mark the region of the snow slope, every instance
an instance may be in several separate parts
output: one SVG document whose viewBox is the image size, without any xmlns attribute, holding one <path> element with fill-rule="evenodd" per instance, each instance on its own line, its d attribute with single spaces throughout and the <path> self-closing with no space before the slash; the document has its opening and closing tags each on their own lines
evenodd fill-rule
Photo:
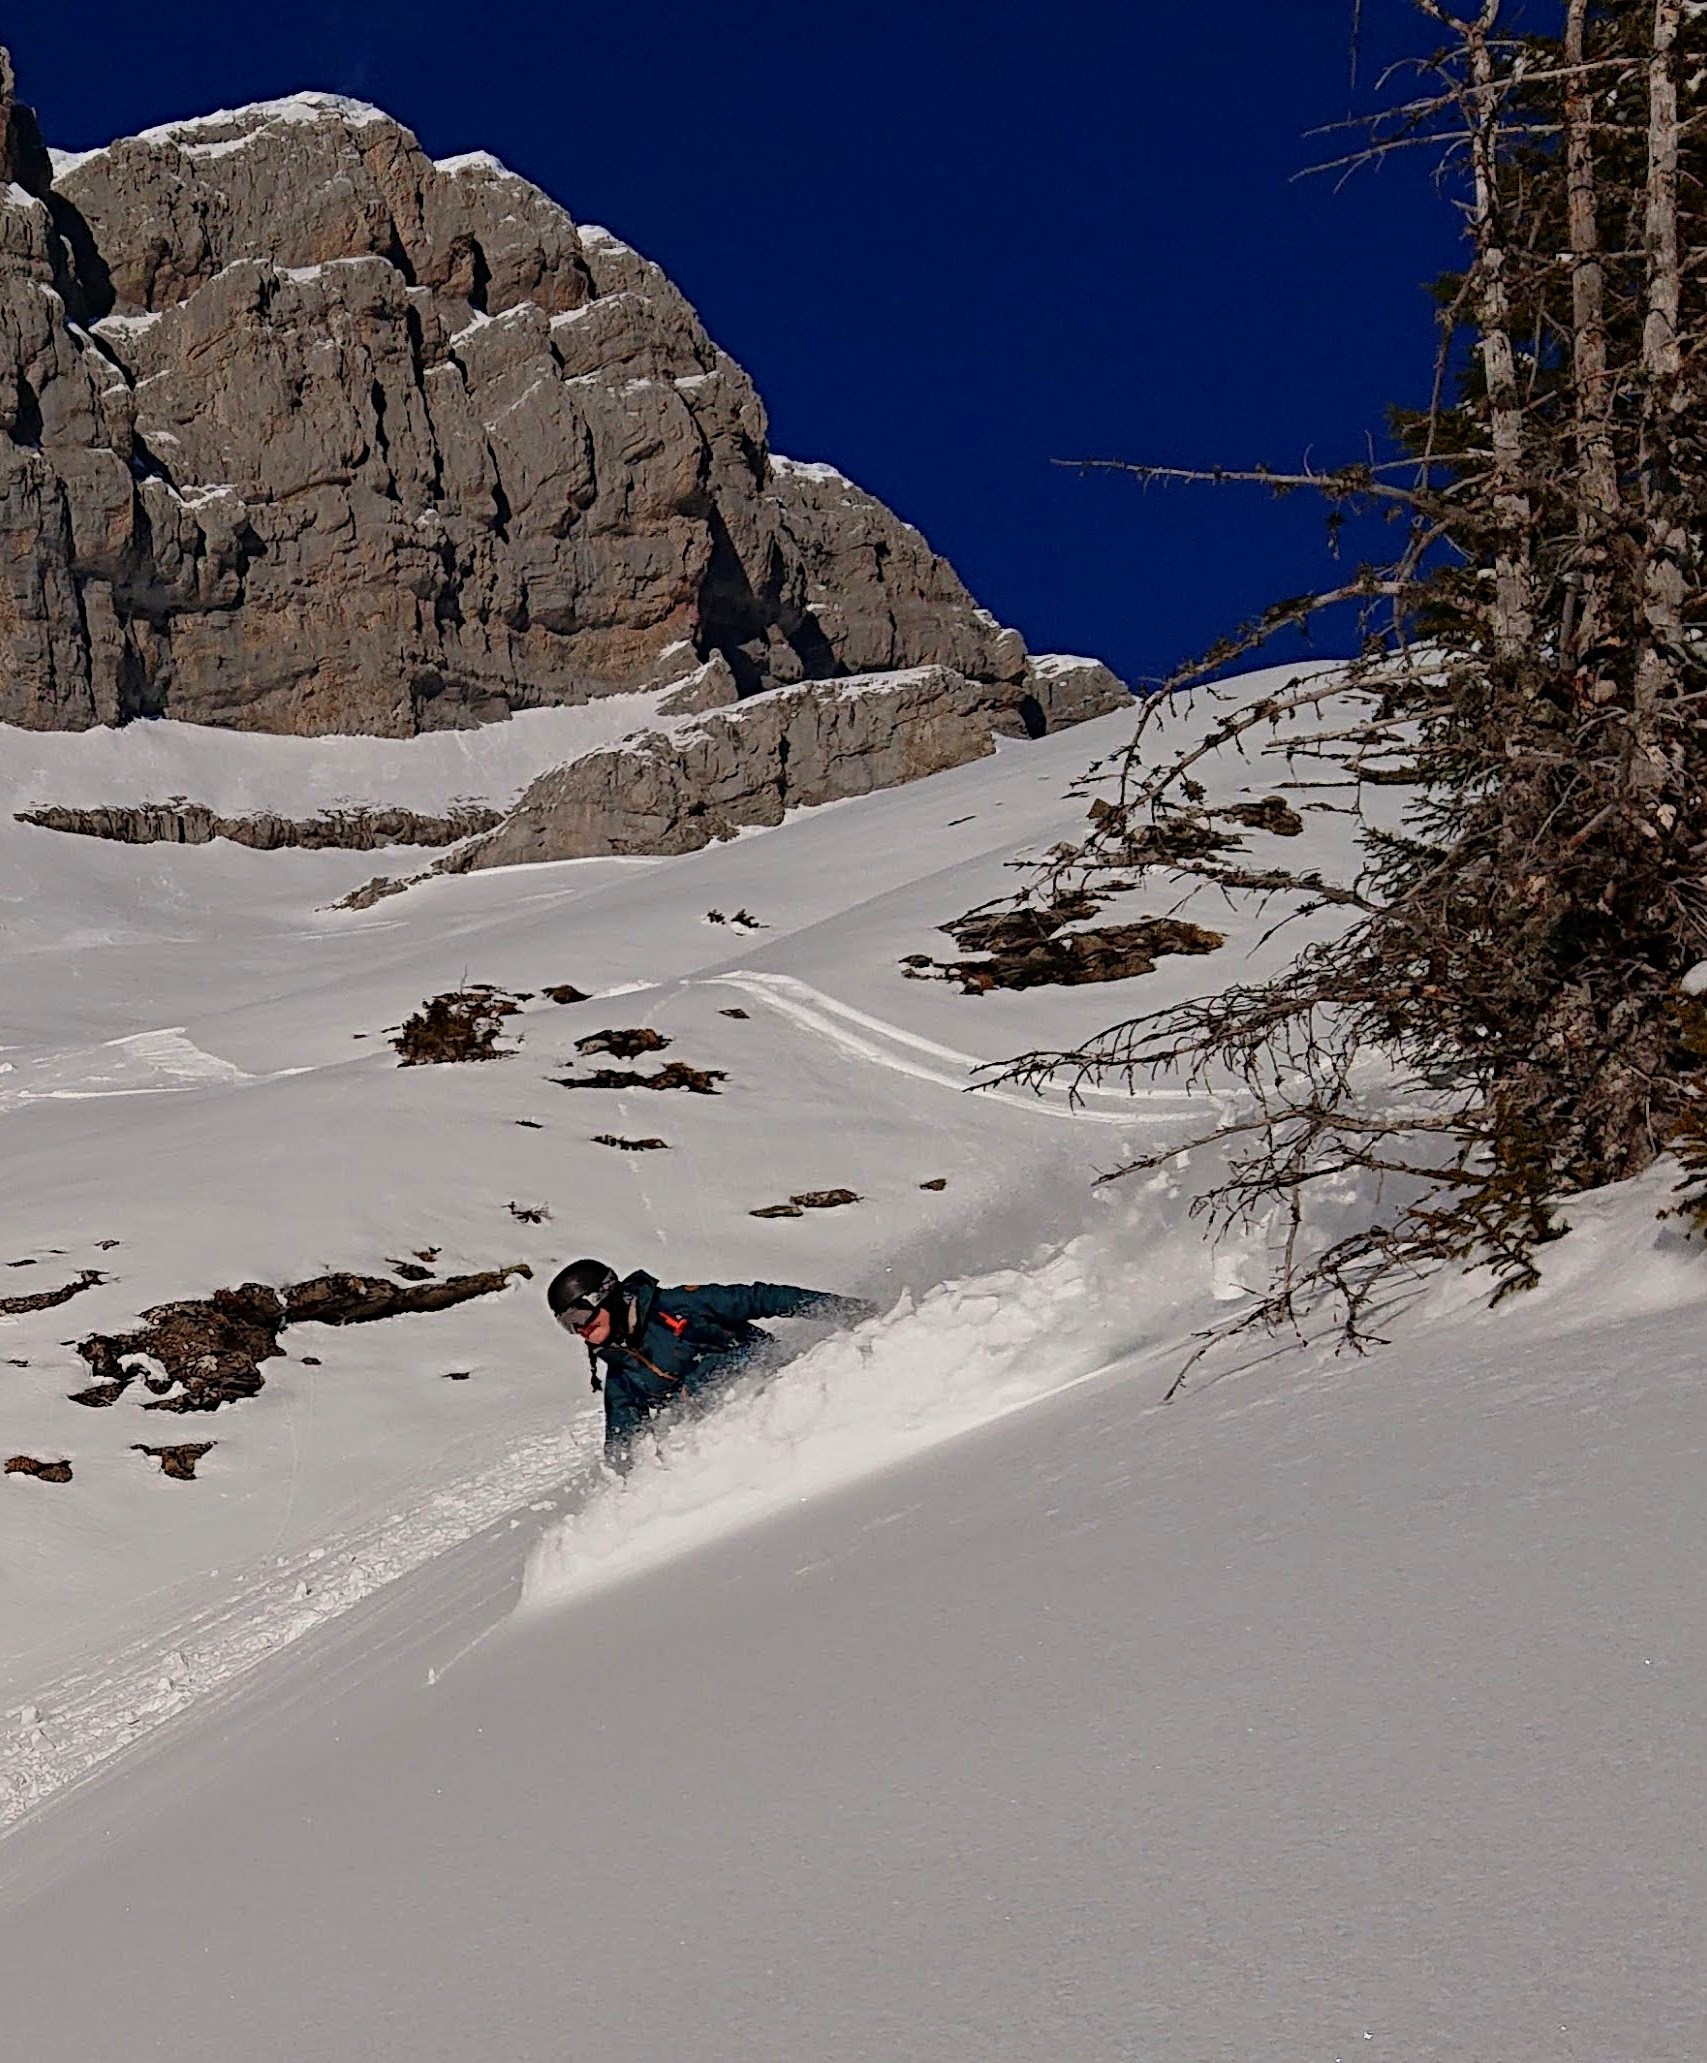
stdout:
<svg viewBox="0 0 1707 2063">
<path fill-rule="evenodd" d="M 1193 909 L 1228 945 L 1117 988 L 976 997 L 901 976 L 902 953 L 950 951 L 936 925 L 1002 889 L 1013 852 L 1072 832 L 1071 775 L 1122 734 L 1117 719 L 677 861 L 591 862 L 434 882 L 358 916 L 324 908 L 374 856 L 105 847 L 1 823 L 4 1145 L 0 1294 L 102 1265 L 114 1278 L 54 1312 L 0 1322 L 6 1448 L 70 1456 L 73 1483 L 0 1482 L 1 1994 L 19 2053 L 62 2057 L 665 2058 L 1587 2058 L 1669 2063 L 1707 2051 L 1697 1964 L 1704 1912 L 1703 1404 L 1695 1367 L 1707 1273 L 1659 1211 L 1663 1181 L 1585 1201 L 1540 1290 L 1489 1314 L 1466 1283 L 1438 1284 L 1388 1351 L 1360 1364 L 1293 1346 L 1158 1405 L 1186 1336 L 1262 1266 L 1261 1243 L 1212 1258 L 1185 1217 L 1185 1173 L 1093 1193 L 1094 1171 L 1202 1120 L 1175 1086 L 1085 1104 L 964 1093 L 969 1065 L 1078 1033 L 1286 950 L 1249 911 Z M 539 1310 L 542 1272 L 583 1247 L 678 1278 L 759 1274 L 874 1294 L 884 1314 L 744 1390 L 613 1487 L 595 1473 L 596 1403 Z M 167 1296 L 386 1261 L 431 1246 L 442 1270 L 529 1260 L 536 1282 L 438 1317 L 290 1331 L 260 1397 L 193 1420 L 68 1405 L 83 1368 L 63 1343 Z M 593 1003 L 527 1005 L 513 1058 L 479 1068 L 399 1070 L 375 1032 L 462 978 L 595 989 Z M 558 1089 L 576 1036 L 644 1022 L 728 1077 L 716 1099 Z M 131 1441 L 215 1438 L 195 1483 L 167 1482 Z M 846 1184 L 861 1204 L 780 1221 L 745 1215 L 796 1190 Z M 668 1153 L 617 1154 L 591 1134 L 665 1135 Z M 1321 815 L 1305 844 L 1331 860 L 1345 825 Z"/>
<path fill-rule="evenodd" d="M 533 1502 L 585 1458 L 597 1435 L 594 1399 L 528 1286 L 448 1313 L 353 1329 L 293 1328 L 260 1396 L 205 1419 L 146 1414 L 141 1386 L 104 1412 L 69 1403 L 88 1375 L 70 1345 L 91 1330 L 127 1328 L 145 1306 L 247 1280 L 281 1283 L 437 1250 L 441 1272 L 526 1262 L 543 1275 L 586 1248 L 685 1279 L 758 1274 L 895 1297 L 1068 1237 L 1089 1211 L 1088 1179 L 1131 1139 L 1186 1120 L 1191 1104 L 1173 1091 L 1090 1100 L 965 1093 L 975 1064 L 1099 1022 L 1130 988 L 976 998 L 902 976 L 904 951 L 953 950 L 936 926 L 1004 887 L 1015 850 L 1061 834 L 1079 811 L 1062 793 L 1089 756 L 1124 735 L 1119 717 L 855 805 L 830 807 L 684 860 L 586 862 L 436 880 L 360 914 L 327 906 L 376 867 L 376 855 L 112 845 L 16 825 L 9 810 L 47 794 L 118 802 L 182 783 L 224 805 L 486 794 L 526 776 L 513 738 L 448 783 L 442 742 L 255 740 L 162 726 L 29 741 L 4 761 L 0 798 L 0 1122 L 10 1178 L 0 1199 L 0 1295 L 50 1288 L 94 1267 L 111 1279 L 55 1310 L 0 1320 L 0 1438 L 7 1452 L 72 1462 L 71 1484 L 0 1480 L 0 1714 L 11 1743 L 0 1820 L 14 1815 L 277 1645 L 476 1528 L 497 1504 Z M 400 1069 L 380 1035 L 431 994 L 473 978 L 533 992 L 507 1059 L 484 1067 Z M 675 1056 L 727 1073 L 718 1097 L 563 1090 L 577 1036 L 631 1023 L 659 1028 Z M 215 1440 L 194 1484 L 168 1482 L 135 1442 Z M 795 1192 L 847 1186 L 863 1203 L 781 1222 L 746 1215 Z M 629 1154 L 595 1142 L 602 1134 L 668 1139 L 670 1151 Z M 559 1008 L 537 991 L 567 980 L 606 999 Z M 747 909 L 762 928 L 708 921 Z"/>
<path fill-rule="evenodd" d="M 19 2052 L 52 2060 L 115 2055 L 419 2058 L 823 2059 L 1202 2059 L 1689 2063 L 1707 2044 L 1698 1960 L 1707 1880 L 1701 1486 L 1707 1412 L 1694 1364 L 1702 1314 L 1699 1265 L 1656 1236 L 1649 1193 L 1591 1211 L 1568 1279 L 1517 1318 L 1441 1301 L 1411 1345 L 1359 1366 L 1294 1355 L 1159 1408 L 1156 1357 L 1140 1355 L 998 1424 L 612 1582 L 575 1583 L 455 1658 L 500 1607 L 505 1533 L 471 1544 L 274 1663 L 255 1690 L 0 1844 L 0 1975 Z M 677 1494 L 727 1488 L 731 1454 L 684 1461 Z M 1055 1280 L 1056 1311 L 1073 1328 L 1076 1285 Z"/>
</svg>

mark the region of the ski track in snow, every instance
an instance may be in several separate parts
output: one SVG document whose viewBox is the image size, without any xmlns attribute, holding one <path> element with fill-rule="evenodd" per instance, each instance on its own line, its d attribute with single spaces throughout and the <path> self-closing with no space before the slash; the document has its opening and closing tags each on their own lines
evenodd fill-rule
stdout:
<svg viewBox="0 0 1707 2063">
<path fill-rule="evenodd" d="M 548 1495 L 559 1495 L 593 1462 L 599 1435 L 586 1420 L 529 1439 L 480 1471 L 431 1489 L 401 1511 L 253 1565 L 230 1595 L 125 1647 L 95 1668 L 79 1669 L 47 1684 L 8 1714 L 6 1769 L 0 1784 L 0 1835 L 62 1790 L 87 1777 L 179 1714 L 231 1685 L 273 1655 L 417 1568 Z"/>
<path fill-rule="evenodd" d="M 714 984 L 736 988 L 762 1002 L 790 1022 L 814 1032 L 846 1054 L 911 1077 L 1012 1108 L 1082 1124 L 1129 1125 L 1136 1121 L 1172 1120 L 1202 1113 L 1211 1099 L 1182 1090 L 1163 1089 L 1124 1091 L 1089 1086 L 1074 1093 L 1047 1085 L 1039 1094 L 976 1085 L 971 1077 L 991 1065 L 840 1002 L 795 977 L 777 973 L 739 970 L 709 978 Z M 1119 1109 L 1104 1111 L 1084 1107 L 1090 1099 L 1118 1103 Z"/>
</svg>

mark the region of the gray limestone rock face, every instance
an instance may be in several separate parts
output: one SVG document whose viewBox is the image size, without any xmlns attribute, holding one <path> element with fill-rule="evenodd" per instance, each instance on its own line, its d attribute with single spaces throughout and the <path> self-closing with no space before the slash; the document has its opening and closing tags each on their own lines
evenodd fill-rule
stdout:
<svg viewBox="0 0 1707 2063">
<path fill-rule="evenodd" d="M 1060 654 L 1035 655 L 1026 660 L 1020 711 L 1027 732 L 1033 734 L 1063 728 L 1110 713 L 1131 703 L 1129 691 L 1107 666 L 1091 658 Z"/>
<path fill-rule="evenodd" d="M 79 156 L 50 155 L 0 59 L 0 684 L 0 720 L 53 729 L 159 714 L 256 731 L 404 735 L 680 680 L 707 705 L 797 683 L 931 665 L 1023 697 L 1030 675 L 1023 641 L 984 612 L 920 535 L 829 467 L 794 465 L 771 454 L 759 396 L 658 268 L 483 154 L 431 162 L 406 128 L 362 104 L 315 93 L 169 125 Z"/>
<path fill-rule="evenodd" d="M 497 810 L 471 805 L 437 816 L 402 807 L 349 807 L 323 811 L 314 818 L 293 819 L 268 811 L 225 817 L 205 805 L 184 801 L 171 802 L 83 807 L 48 805 L 15 813 L 18 823 L 129 844 L 162 842 L 198 845 L 220 838 L 258 850 L 368 850 L 401 845 L 447 846 L 497 826 L 502 820 Z"/>
<path fill-rule="evenodd" d="M 501 865 L 599 856 L 689 853 L 748 826 L 779 824 L 788 810 L 902 785 L 989 754 L 997 734 L 1030 729 L 1020 710 L 1034 692 L 1027 682 L 990 683 L 940 665 L 831 682 L 805 683 L 706 714 L 700 722 L 586 755 L 535 780 L 500 826 L 445 856 L 435 871 L 459 872 Z M 1113 682 L 1117 703 L 1084 675 L 1095 662 L 1069 661 L 1061 678 L 1077 678 L 1070 722 L 1126 702 L 1126 691 Z"/>
</svg>

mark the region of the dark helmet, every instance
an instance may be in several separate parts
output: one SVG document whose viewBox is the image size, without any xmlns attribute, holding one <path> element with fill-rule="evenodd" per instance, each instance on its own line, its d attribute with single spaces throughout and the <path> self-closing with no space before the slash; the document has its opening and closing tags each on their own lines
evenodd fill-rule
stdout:
<svg viewBox="0 0 1707 2063">
<path fill-rule="evenodd" d="M 547 1292 L 548 1305 L 557 1321 L 567 1329 L 574 1330 L 588 1322 L 601 1307 L 610 1310 L 614 1320 L 619 1314 L 620 1280 L 608 1263 L 584 1257 L 563 1268 L 550 1282 Z"/>
</svg>

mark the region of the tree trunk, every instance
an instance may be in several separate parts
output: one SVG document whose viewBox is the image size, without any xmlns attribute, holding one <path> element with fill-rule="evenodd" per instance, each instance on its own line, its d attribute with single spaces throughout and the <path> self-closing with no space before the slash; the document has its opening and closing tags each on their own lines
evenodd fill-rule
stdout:
<svg viewBox="0 0 1707 2063">
<path fill-rule="evenodd" d="M 1461 25 L 1469 61 L 1472 90 L 1470 148 L 1473 177 L 1472 227 L 1476 259 L 1477 322 L 1487 391 L 1493 463 L 1493 501 L 1496 535 L 1493 633 L 1496 656 L 1508 660 L 1525 658 L 1534 644 L 1535 620 L 1530 559 L 1532 512 L 1523 477 L 1523 411 L 1511 331 L 1511 302 L 1506 277 L 1506 251 L 1499 204 L 1499 148 L 1502 126 L 1501 91 L 1488 38 L 1499 16 L 1500 0 L 1486 0 L 1477 22 Z"/>
<path fill-rule="evenodd" d="M 1611 423 L 1612 385 L 1608 370 L 1604 272 L 1598 224 L 1591 79 L 1585 69 L 1587 0 L 1569 0 L 1564 43 L 1568 237 L 1572 261 L 1573 372 L 1579 541 L 1578 600 L 1566 660 L 1579 661 L 1594 649 L 1606 627 L 1606 552 L 1618 513 L 1618 484 Z"/>
<path fill-rule="evenodd" d="M 1648 74 L 1648 163 L 1645 202 L 1646 299 L 1642 341 L 1643 398 L 1639 466 L 1643 524 L 1643 612 L 1647 626 L 1637 667 L 1633 731 L 1638 791 L 1652 792 L 1664 778 L 1659 739 L 1661 705 L 1675 688 L 1682 625 L 1686 531 L 1673 449 L 1681 403 L 1679 181 L 1680 137 L 1675 57 L 1683 0 L 1655 0 Z"/>
</svg>

